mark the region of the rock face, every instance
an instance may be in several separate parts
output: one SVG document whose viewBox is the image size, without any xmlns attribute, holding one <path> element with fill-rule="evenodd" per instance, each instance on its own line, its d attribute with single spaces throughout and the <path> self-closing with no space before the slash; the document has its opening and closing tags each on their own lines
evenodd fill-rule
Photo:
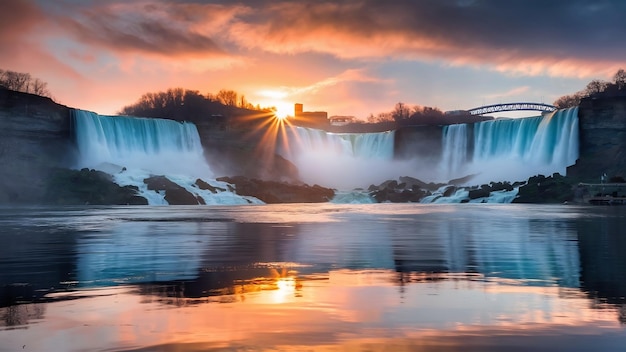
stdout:
<svg viewBox="0 0 626 352">
<path fill-rule="evenodd" d="M 274 180 L 289 182 L 299 182 L 298 170 L 293 164 L 276 153 L 274 143 L 281 132 L 279 126 L 271 123 L 274 119 L 272 114 L 261 114 L 257 111 L 248 111 L 246 115 L 232 114 L 228 116 L 216 115 L 211 116 L 199 115 L 171 116 L 172 119 L 191 122 L 196 125 L 205 152 L 205 156 L 213 172 L 219 176 L 244 176 L 251 179 Z M 239 113 L 245 112 L 245 109 L 239 109 Z"/>
<path fill-rule="evenodd" d="M 542 203 L 556 203 L 560 204 L 566 202 L 570 202 L 575 200 L 575 187 L 571 178 L 564 177 L 557 173 L 556 173 L 551 176 L 547 177 L 540 175 L 529 178 L 526 185 L 520 187 L 517 198 L 513 199 L 513 203 L 533 203 L 537 204 Z"/>
<path fill-rule="evenodd" d="M 62 169 L 53 169 L 47 179 L 42 203 L 56 205 L 148 205 L 147 199 L 137 195 L 137 188 L 130 186 L 121 187 L 115 183 L 110 175 L 101 171 L 85 169 L 80 170 Z"/>
<path fill-rule="evenodd" d="M 442 150 L 441 140 L 442 130 L 442 126 L 407 126 L 396 130 L 394 142 L 394 157 L 402 159 L 418 159 L 421 167 L 427 168 L 432 167 L 436 167 L 441 158 Z"/>
<path fill-rule="evenodd" d="M 165 192 L 165 200 L 171 205 L 192 205 L 205 204 L 205 202 L 202 198 L 198 198 L 181 186 L 173 182 L 164 176 L 152 176 L 143 180 L 149 190 L 152 190 Z"/>
<path fill-rule="evenodd" d="M 567 170 L 567 175 L 584 182 L 599 183 L 602 175 L 606 173 L 607 177 L 626 177 L 626 90 L 619 93 L 611 95 L 598 95 L 583 99 L 579 107 L 580 154 L 577 163 Z"/>
<path fill-rule="evenodd" d="M 21 93 L 0 88 L 0 204 L 33 204 L 42 202 L 46 189 L 47 180 L 56 167 L 67 166 L 72 161 L 72 147 L 70 135 L 70 108 L 54 103 L 51 99 L 26 93 Z"/>
<path fill-rule="evenodd" d="M 240 176 L 235 177 L 221 177 L 216 180 L 229 183 L 234 184 L 236 193 L 243 196 L 251 196 L 257 198 L 266 203 L 312 203 L 327 202 L 333 198 L 335 193 L 332 189 L 322 187 L 317 185 L 311 186 L 305 184 L 299 185 L 291 184 L 283 182 L 269 181 L 254 179 L 250 179 Z"/>
</svg>

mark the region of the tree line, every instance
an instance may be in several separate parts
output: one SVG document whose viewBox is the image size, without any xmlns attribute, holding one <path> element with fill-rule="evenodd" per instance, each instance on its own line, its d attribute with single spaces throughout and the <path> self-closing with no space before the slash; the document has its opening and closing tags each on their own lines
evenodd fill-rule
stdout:
<svg viewBox="0 0 626 352">
<path fill-rule="evenodd" d="M 191 90 L 180 88 L 171 88 L 165 91 L 145 93 L 134 103 L 123 107 L 118 113 L 122 115 L 154 117 L 152 116 L 168 116 L 180 110 L 191 111 L 201 111 L 212 110 L 216 113 L 220 113 L 224 111 L 224 107 L 263 111 L 268 112 L 277 109 L 274 107 L 262 107 L 257 104 L 256 106 L 246 100 L 245 95 L 240 94 L 233 90 L 222 89 L 216 94 L 208 93 L 204 95 L 197 90 Z"/>
<path fill-rule="evenodd" d="M 0 86 L 1 86 L 7 89 L 49 97 L 51 96 L 47 88 L 47 83 L 37 78 L 32 77 L 29 73 L 24 73 L 0 69 Z"/>
<path fill-rule="evenodd" d="M 418 105 L 410 106 L 402 102 L 398 102 L 392 111 L 388 112 L 383 112 L 376 115 L 370 114 L 367 119 L 368 124 L 369 123 L 396 122 L 397 123 L 419 121 L 425 118 L 435 118 L 444 116 L 444 113 L 440 109 L 436 107 L 422 106 Z"/>
<path fill-rule="evenodd" d="M 626 90 L 626 72 L 624 69 L 620 69 L 614 74 L 612 82 L 595 79 L 589 82 L 584 89 L 573 94 L 563 96 L 554 101 L 553 105 L 560 109 L 563 109 L 578 106 L 583 98 L 589 97 L 596 94 L 605 93 L 616 93 L 620 91 Z"/>
</svg>

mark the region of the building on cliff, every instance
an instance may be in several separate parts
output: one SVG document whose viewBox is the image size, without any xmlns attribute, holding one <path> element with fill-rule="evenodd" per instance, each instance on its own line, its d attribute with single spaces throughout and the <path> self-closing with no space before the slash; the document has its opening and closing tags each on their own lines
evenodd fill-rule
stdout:
<svg viewBox="0 0 626 352">
<path fill-rule="evenodd" d="M 297 102 L 294 106 L 294 123 L 305 127 L 324 128 L 329 125 L 329 121 L 327 112 L 321 111 L 310 112 L 303 109 L 303 104 Z"/>
</svg>

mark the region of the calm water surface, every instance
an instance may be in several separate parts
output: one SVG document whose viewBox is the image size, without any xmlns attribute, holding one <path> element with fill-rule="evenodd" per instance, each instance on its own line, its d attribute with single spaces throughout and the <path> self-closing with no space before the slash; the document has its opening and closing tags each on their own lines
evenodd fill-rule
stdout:
<svg viewBox="0 0 626 352">
<path fill-rule="evenodd" d="M 368 205 L 292 204 L 280 205 L 212 207 L 132 207 L 0 208 L 0 351 L 204 351 L 208 350 L 369 351 L 525 351 L 530 350 L 599 351 L 625 351 L 626 343 L 626 207 L 602 207 L 464 204 L 458 205 L 378 204 Z"/>
</svg>

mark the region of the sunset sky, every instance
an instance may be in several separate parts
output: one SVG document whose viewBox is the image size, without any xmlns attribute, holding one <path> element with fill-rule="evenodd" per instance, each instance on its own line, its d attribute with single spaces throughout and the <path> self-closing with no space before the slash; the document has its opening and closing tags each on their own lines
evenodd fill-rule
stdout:
<svg viewBox="0 0 626 352">
<path fill-rule="evenodd" d="M 303 103 L 306 110 L 325 110 L 331 115 L 352 115 L 360 118 L 390 110 L 399 101 L 412 105 L 436 106 L 444 110 L 466 109 L 492 103 L 526 101 L 551 103 L 559 96 L 579 91 L 593 78 L 609 80 L 620 67 L 626 69 L 626 0 L 402 0 L 290 1 L 268 0 L 217 1 L 197 0 L 106 0 L 0 0 L 0 69 L 30 73 L 47 82 L 54 99 L 62 104 L 112 115 L 144 94 L 176 87 L 198 90 L 203 94 L 231 88 L 244 95 L 249 102 L 263 106 L 290 106 L 295 102 Z"/>
</svg>

